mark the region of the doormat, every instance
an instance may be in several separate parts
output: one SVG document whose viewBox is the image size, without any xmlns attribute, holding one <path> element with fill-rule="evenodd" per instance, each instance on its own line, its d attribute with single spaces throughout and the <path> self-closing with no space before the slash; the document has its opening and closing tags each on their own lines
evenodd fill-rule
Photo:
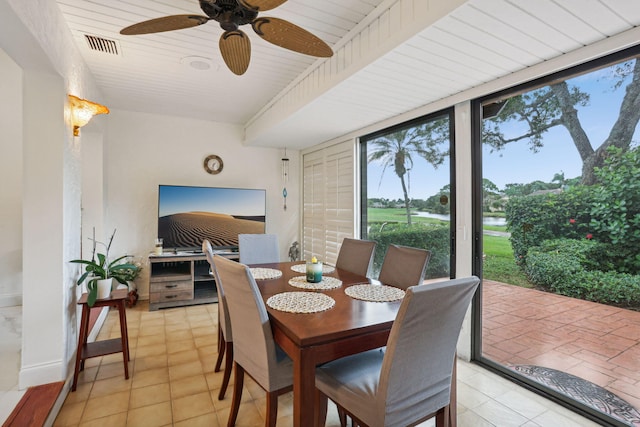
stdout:
<svg viewBox="0 0 640 427">
<path fill-rule="evenodd" d="M 631 426 L 640 426 L 640 412 L 629 403 L 611 392 L 596 384 L 568 373 L 553 369 L 534 365 L 515 365 L 510 368 L 530 379 L 546 386 L 558 392 L 598 411 L 608 415 Z"/>
</svg>

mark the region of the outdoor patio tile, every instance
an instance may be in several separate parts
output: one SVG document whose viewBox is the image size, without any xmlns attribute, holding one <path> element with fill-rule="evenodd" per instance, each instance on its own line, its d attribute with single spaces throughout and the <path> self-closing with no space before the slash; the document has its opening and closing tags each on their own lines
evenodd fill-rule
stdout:
<svg viewBox="0 0 640 427">
<path fill-rule="evenodd" d="M 546 367 L 552 368 L 557 370 L 564 371 L 581 363 L 581 361 L 577 359 L 570 357 L 562 353 L 554 351 L 550 351 L 552 352 L 547 352 L 540 355 L 531 359 L 531 364 Z"/>
<path fill-rule="evenodd" d="M 628 383 L 622 380 L 617 380 L 612 383 L 608 387 L 612 392 L 616 394 L 620 397 L 626 400 L 636 408 L 640 408 L 640 382 L 634 384 Z"/>
<path fill-rule="evenodd" d="M 624 379 L 628 381 L 640 382 L 640 368 L 635 368 L 633 370 L 618 366 L 613 369 L 616 375 L 616 378 L 620 378 Z"/>
<path fill-rule="evenodd" d="M 506 340 L 495 343 L 494 347 L 502 351 L 512 354 L 517 354 L 524 351 L 528 349 L 526 345 L 520 343 L 514 340 Z"/>
<path fill-rule="evenodd" d="M 615 335 L 635 340 L 640 342 L 640 327 L 636 326 L 626 325 L 611 331 L 612 334 Z"/>
<path fill-rule="evenodd" d="M 640 344 L 637 345 L 627 351 L 626 351 L 611 359 L 610 362 L 616 365 L 636 372 L 640 371 Z"/>
<path fill-rule="evenodd" d="M 595 370 L 587 364 L 580 364 L 576 366 L 568 369 L 566 372 L 596 384 L 604 388 L 606 388 L 616 379 L 612 377 L 599 372 Z"/>
</svg>

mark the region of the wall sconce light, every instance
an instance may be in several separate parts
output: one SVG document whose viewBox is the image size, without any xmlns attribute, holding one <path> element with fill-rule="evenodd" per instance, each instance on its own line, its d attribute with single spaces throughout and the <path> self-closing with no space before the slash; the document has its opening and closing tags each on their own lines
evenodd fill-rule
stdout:
<svg viewBox="0 0 640 427">
<path fill-rule="evenodd" d="M 289 173 L 289 158 L 287 158 L 286 151 L 286 147 L 284 151 L 284 156 L 281 160 L 282 164 L 282 175 L 283 189 L 284 209 L 286 212 L 287 207 L 286 203 L 287 193 L 286 185 L 288 181 Z"/>
<path fill-rule="evenodd" d="M 71 121 L 73 126 L 73 136 L 79 136 L 79 128 L 82 127 L 88 123 L 94 115 L 101 114 L 108 114 L 109 110 L 107 107 L 87 100 L 81 99 L 73 95 L 68 95 L 68 97 L 70 104 Z"/>
</svg>

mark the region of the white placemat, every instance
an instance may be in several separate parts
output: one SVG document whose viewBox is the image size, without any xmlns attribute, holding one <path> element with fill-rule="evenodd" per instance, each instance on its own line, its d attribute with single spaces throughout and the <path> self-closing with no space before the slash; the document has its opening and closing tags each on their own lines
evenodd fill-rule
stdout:
<svg viewBox="0 0 640 427">
<path fill-rule="evenodd" d="M 345 293 L 349 296 L 356 299 L 375 302 L 389 302 L 403 299 L 405 294 L 404 290 L 392 286 L 382 285 L 361 284 L 351 286 L 345 289 Z"/>
<path fill-rule="evenodd" d="M 280 270 L 269 268 L 263 268 L 257 267 L 259 268 L 249 268 L 255 280 L 264 280 L 280 278 L 284 274 Z"/>
<path fill-rule="evenodd" d="M 333 277 L 323 276 L 321 282 L 315 283 L 307 282 L 306 276 L 298 276 L 289 280 L 290 285 L 298 288 L 314 290 L 328 290 L 338 288 L 342 285 L 342 281 Z"/>
<path fill-rule="evenodd" d="M 312 313 L 324 311 L 332 308 L 335 304 L 335 300 L 324 294 L 313 292 L 284 292 L 272 296 L 267 299 L 266 303 L 270 308 L 281 311 L 293 313 Z"/>
<path fill-rule="evenodd" d="M 291 265 L 291 270 L 298 273 L 306 273 L 306 264 L 296 264 L 292 266 Z M 332 265 L 323 264 L 322 270 L 323 274 L 327 274 L 332 273 L 335 271 L 335 267 L 331 266 Z"/>
</svg>

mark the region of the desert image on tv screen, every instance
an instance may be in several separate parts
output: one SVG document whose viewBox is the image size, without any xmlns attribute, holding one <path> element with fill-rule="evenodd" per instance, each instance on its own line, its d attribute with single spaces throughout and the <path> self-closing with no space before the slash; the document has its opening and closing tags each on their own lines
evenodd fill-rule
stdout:
<svg viewBox="0 0 640 427">
<path fill-rule="evenodd" d="M 164 249 L 177 248 L 201 248 L 203 239 L 208 239 L 214 247 L 238 247 L 238 234 L 257 234 L 265 232 L 265 219 L 266 199 L 265 190 L 203 187 L 169 186 L 160 185 L 159 190 L 159 200 L 158 237 L 163 238 Z"/>
</svg>

